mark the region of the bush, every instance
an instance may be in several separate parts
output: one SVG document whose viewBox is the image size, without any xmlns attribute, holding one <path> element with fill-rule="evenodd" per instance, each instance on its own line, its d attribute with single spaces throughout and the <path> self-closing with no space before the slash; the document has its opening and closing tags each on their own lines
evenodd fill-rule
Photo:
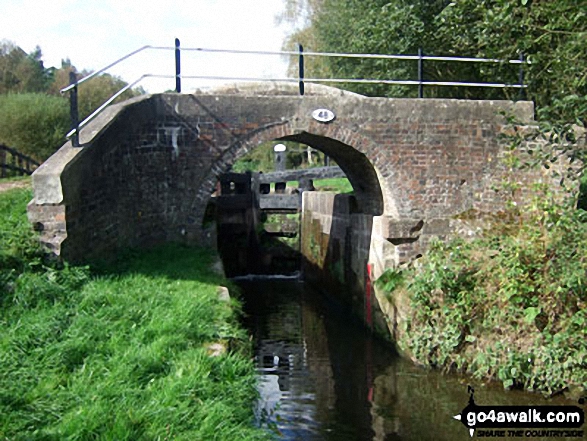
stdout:
<svg viewBox="0 0 587 441">
<path fill-rule="evenodd" d="M 44 161 L 58 149 L 65 141 L 65 136 L 70 125 L 68 101 L 64 97 L 53 96 L 37 93 L 16 94 L 0 95 L 0 142 L 40 161 Z"/>
<path fill-rule="evenodd" d="M 506 387 L 521 387 L 550 395 L 566 390 L 587 391 L 587 286 L 584 279 L 587 269 L 587 228 L 585 212 L 548 203 L 541 200 L 523 214 L 513 208 L 507 219 L 518 216 L 517 228 L 497 217 L 485 235 L 471 241 L 460 239 L 433 245 L 417 269 L 411 269 L 401 274 L 406 281 L 414 312 L 400 345 L 411 352 L 419 362 L 431 366 L 468 372 L 478 378 L 499 380 Z"/>
</svg>

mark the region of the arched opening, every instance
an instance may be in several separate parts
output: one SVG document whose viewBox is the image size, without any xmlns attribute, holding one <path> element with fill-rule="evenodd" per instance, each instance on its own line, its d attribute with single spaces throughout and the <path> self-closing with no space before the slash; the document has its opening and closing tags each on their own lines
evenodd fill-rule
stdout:
<svg viewBox="0 0 587 441">
<path fill-rule="evenodd" d="M 308 145 L 322 152 L 331 158 L 334 159 L 344 172 L 351 184 L 358 204 L 358 212 L 375 215 L 380 215 L 384 212 L 382 190 L 380 186 L 378 177 L 373 166 L 367 157 L 355 148 L 338 140 L 328 137 L 305 132 L 298 134 L 287 136 L 280 139 L 285 140 L 294 141 Z"/>
<path fill-rule="evenodd" d="M 235 147 L 224 167 L 217 173 L 213 194 L 207 207 L 204 223 L 215 222 L 217 246 L 224 261 L 227 275 L 232 276 L 249 273 L 266 274 L 297 272 L 301 266 L 301 226 L 302 192 L 321 190 L 321 174 L 325 158 L 330 158 L 334 167 L 343 172 L 347 187 L 352 187 L 352 194 L 344 194 L 345 202 L 341 204 L 339 199 L 329 203 L 334 211 L 342 208 L 347 211 L 344 215 L 350 218 L 350 214 L 364 215 L 370 219 L 384 212 L 382 191 L 375 169 L 366 156 L 355 148 L 337 139 L 304 131 L 267 140 L 257 137 L 262 141 L 253 146 L 249 143 Z M 286 143 L 290 149 L 298 152 L 315 151 L 317 156 L 310 168 L 302 166 L 302 170 L 291 171 L 291 156 L 288 161 L 289 168 L 279 167 L 280 156 L 271 149 L 280 143 Z M 233 167 L 242 163 L 242 157 L 262 149 L 268 151 L 269 159 L 265 158 L 265 167 L 251 166 L 243 175 L 244 167 Z M 336 193 L 346 193 L 351 189 L 337 191 L 337 185 L 324 189 Z M 341 217 L 330 212 L 335 226 Z M 368 222 L 364 229 L 369 229 L 372 223 Z M 282 169 L 277 173 L 270 173 L 277 169 Z M 370 236 L 370 230 L 365 233 Z"/>
</svg>

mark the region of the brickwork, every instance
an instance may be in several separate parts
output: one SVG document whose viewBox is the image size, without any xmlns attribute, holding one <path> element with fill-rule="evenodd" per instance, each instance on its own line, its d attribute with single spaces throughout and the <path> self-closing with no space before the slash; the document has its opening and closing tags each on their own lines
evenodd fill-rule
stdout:
<svg viewBox="0 0 587 441">
<path fill-rule="evenodd" d="M 491 188 L 503 175 L 499 159 L 503 149 L 497 137 L 506 123 L 498 112 L 508 110 L 529 123 L 533 116 L 532 103 L 368 98 L 330 88 L 321 88 L 303 97 L 293 95 L 285 89 L 265 95 L 253 89 L 246 92 L 190 95 L 165 94 L 140 97 L 110 108 L 81 132 L 82 147 L 76 149 L 68 143 L 34 173 L 33 178 L 35 197 L 29 206 L 29 217 L 54 252 L 70 260 L 82 260 L 127 247 L 139 247 L 169 241 L 200 243 L 207 236 L 202 223 L 207 202 L 216 185 L 218 175 L 226 171 L 236 159 L 266 141 L 279 140 L 299 141 L 323 151 L 335 160 L 348 176 L 355 190 L 356 212 L 371 215 L 381 237 L 391 245 L 397 258 L 406 258 L 420 251 L 419 239 L 409 242 L 414 237 L 393 237 L 394 225 L 424 223 L 423 232 L 436 231 L 456 214 L 471 209 L 493 211 L 501 205 L 500 195 Z M 317 122 L 310 115 L 317 108 L 329 108 L 337 117 L 329 124 Z"/>
</svg>

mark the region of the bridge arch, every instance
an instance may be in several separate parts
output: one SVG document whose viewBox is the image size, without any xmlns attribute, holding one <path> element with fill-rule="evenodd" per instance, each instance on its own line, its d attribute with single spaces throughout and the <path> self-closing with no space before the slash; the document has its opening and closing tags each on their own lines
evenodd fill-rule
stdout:
<svg viewBox="0 0 587 441">
<path fill-rule="evenodd" d="M 367 138 L 344 127 L 338 127 L 334 130 L 309 128 L 313 133 L 303 130 L 296 130 L 289 121 L 269 125 L 259 130 L 254 131 L 233 144 L 213 163 L 196 196 L 193 212 L 198 219 L 204 216 L 200 209 L 205 205 L 200 202 L 207 199 L 214 190 L 219 174 L 227 171 L 234 162 L 260 145 L 272 141 L 291 141 L 308 145 L 324 153 L 333 158 L 345 173 L 353 188 L 357 203 L 359 212 L 379 216 L 385 213 L 384 189 L 381 185 L 378 172 L 367 156 L 361 152 L 361 146 L 371 146 L 372 142 Z M 396 204 L 390 204 L 394 209 Z M 358 147 L 351 145 L 356 143 Z"/>
</svg>

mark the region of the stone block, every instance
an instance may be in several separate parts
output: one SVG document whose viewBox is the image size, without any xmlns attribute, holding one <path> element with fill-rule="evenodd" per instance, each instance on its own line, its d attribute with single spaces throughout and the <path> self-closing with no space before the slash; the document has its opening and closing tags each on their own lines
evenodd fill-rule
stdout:
<svg viewBox="0 0 587 441">
<path fill-rule="evenodd" d="M 452 231 L 450 219 L 444 218 L 446 219 L 432 219 L 426 221 L 423 230 L 423 234 L 432 235 L 436 235 L 440 236 L 449 234 Z"/>
<path fill-rule="evenodd" d="M 396 219 L 387 217 L 380 220 L 380 233 L 382 237 L 392 240 L 392 239 L 415 238 L 419 237 L 424 227 L 425 223 L 423 219 Z"/>
<path fill-rule="evenodd" d="M 228 288 L 223 286 L 219 286 L 217 289 L 218 299 L 223 302 L 229 302 L 230 300 L 230 294 Z"/>
</svg>

